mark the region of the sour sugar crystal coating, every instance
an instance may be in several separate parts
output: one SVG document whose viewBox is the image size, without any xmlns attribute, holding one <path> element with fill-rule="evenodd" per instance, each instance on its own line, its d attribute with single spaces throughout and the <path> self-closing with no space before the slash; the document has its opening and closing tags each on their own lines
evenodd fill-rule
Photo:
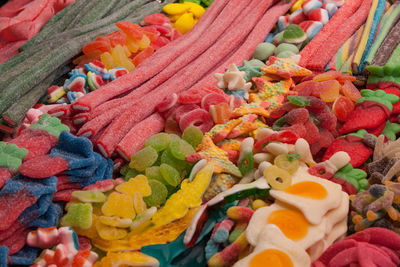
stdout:
<svg viewBox="0 0 400 267">
<path fill-rule="evenodd" d="M 158 157 L 158 155 L 157 151 L 153 148 L 149 146 L 142 149 L 136 153 L 132 156 L 131 161 L 129 165 L 132 168 L 134 168 L 139 171 L 143 171 L 148 167 L 152 166 L 156 161 Z"/>
</svg>

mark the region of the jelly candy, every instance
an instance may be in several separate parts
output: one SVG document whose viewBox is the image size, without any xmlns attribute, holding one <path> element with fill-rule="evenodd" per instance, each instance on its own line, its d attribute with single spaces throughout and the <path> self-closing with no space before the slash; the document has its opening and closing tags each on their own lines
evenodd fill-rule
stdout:
<svg viewBox="0 0 400 267">
<path fill-rule="evenodd" d="M 115 216 L 108 217 L 106 216 L 100 216 L 96 219 L 99 221 L 103 224 L 105 225 L 117 227 L 122 228 L 126 228 L 130 226 L 132 222 L 132 219 L 126 218 L 122 218 Z"/>
<path fill-rule="evenodd" d="M 287 26 L 283 34 L 283 38 L 285 42 L 289 43 L 293 43 L 297 44 L 303 42 L 305 39 L 306 41 L 307 36 L 303 30 L 302 28 L 295 24 L 291 24 Z"/>
<path fill-rule="evenodd" d="M 126 35 L 133 38 L 137 40 L 141 40 L 143 36 L 143 32 L 142 28 L 138 25 L 133 23 L 127 22 L 117 22 L 116 25 L 119 29 L 123 31 Z"/>
<path fill-rule="evenodd" d="M 297 158 L 293 157 L 289 154 L 282 154 L 275 157 L 274 162 L 275 165 L 280 168 L 285 170 L 291 174 L 294 174 L 297 170 L 299 166 L 299 161 Z"/>
<path fill-rule="evenodd" d="M 156 150 L 150 146 L 146 146 L 146 147 L 142 149 L 137 152 L 132 156 L 131 161 L 129 165 L 130 167 L 135 169 L 139 171 L 143 171 L 148 167 L 152 166 L 156 161 L 158 157 L 158 154 Z"/>
<path fill-rule="evenodd" d="M 4 142 L 0 142 L 0 167 L 10 169 L 13 173 L 17 172 L 21 164 L 23 159 L 27 156 L 28 152 L 28 150 L 24 148 L 19 148 L 17 145 L 13 144 L 7 144 Z"/>
<path fill-rule="evenodd" d="M 131 230 L 130 234 L 134 234 L 135 235 L 144 232 L 146 228 L 148 228 L 151 224 L 151 217 L 157 212 L 157 208 L 154 206 L 153 206 L 137 216 L 130 226 L 130 230 Z"/>
<path fill-rule="evenodd" d="M 354 103 L 347 97 L 343 96 L 339 96 L 334 102 L 332 107 L 333 111 L 338 119 L 342 121 L 345 121 L 350 114 L 354 109 Z"/>
<path fill-rule="evenodd" d="M 201 102 L 201 107 L 207 111 L 209 111 L 211 105 L 216 105 L 220 103 L 226 103 L 227 101 L 225 97 L 223 95 L 215 93 L 210 93 L 203 97 L 202 101 Z"/>
<path fill-rule="evenodd" d="M 107 198 L 106 197 L 102 192 L 98 191 L 92 191 L 88 190 L 82 191 L 77 190 L 77 191 L 72 192 L 72 194 L 71 194 L 73 198 L 78 200 L 82 202 L 95 203 L 101 202 L 105 202 Z"/>
<path fill-rule="evenodd" d="M 51 227 L 47 228 L 38 228 L 37 230 L 29 232 L 28 236 L 27 237 L 27 243 L 29 246 L 36 247 L 44 249 L 45 248 L 50 248 L 54 246 L 58 243 L 59 239 L 59 235 L 58 231 L 56 227 Z"/>
<path fill-rule="evenodd" d="M 140 65 L 144 60 L 151 56 L 154 52 L 154 48 L 152 46 L 148 46 L 142 51 L 137 54 L 132 60 L 133 64 L 136 66 Z"/>
<path fill-rule="evenodd" d="M 138 192 L 137 191 L 133 193 L 134 209 L 135 207 L 136 214 L 140 214 L 144 212 L 147 208 L 146 204 L 143 200 L 143 196 Z"/>
<path fill-rule="evenodd" d="M 157 180 L 161 182 L 162 183 L 167 184 L 165 180 L 164 180 L 160 171 L 160 167 L 158 166 L 154 166 L 147 168 L 145 171 L 145 176 L 150 180 Z"/>
<path fill-rule="evenodd" d="M 209 107 L 209 111 L 213 119 L 216 124 L 223 124 L 229 121 L 229 120 L 231 116 L 231 110 L 228 104 L 224 102 L 216 105 L 212 105 Z"/>
<path fill-rule="evenodd" d="M 122 218 L 125 218 L 134 219 L 136 215 L 133 204 L 133 200 L 132 196 L 115 192 L 114 192 L 109 195 L 108 199 L 103 205 L 101 209 L 102 213 L 106 216 L 118 216 Z"/>
<path fill-rule="evenodd" d="M 127 237 L 128 232 L 127 230 L 111 226 L 103 224 L 99 220 L 97 221 L 96 222 L 96 229 L 100 237 L 105 240 L 116 240 L 124 238 L 126 235 Z"/>
<path fill-rule="evenodd" d="M 169 148 L 171 152 L 174 157 L 180 160 L 185 160 L 186 156 L 190 155 L 196 152 L 192 146 L 189 143 L 182 139 L 178 138 L 171 138 L 171 142 L 170 143 Z"/>
<path fill-rule="evenodd" d="M 354 102 L 356 102 L 361 96 L 360 91 L 355 87 L 353 83 L 347 80 L 346 80 L 342 86 L 341 88 L 343 94 Z"/>
<path fill-rule="evenodd" d="M 179 184 L 180 180 L 180 175 L 178 171 L 170 165 L 163 163 L 160 167 L 160 171 L 165 181 L 172 186 L 176 186 Z"/>
<path fill-rule="evenodd" d="M 29 128 L 34 129 L 42 129 L 46 131 L 50 134 L 58 138 L 60 135 L 62 131 L 70 131 L 68 126 L 65 125 L 61 123 L 61 121 L 57 118 L 53 117 L 46 113 L 45 113 L 40 116 L 40 117 L 38 122 L 30 126 Z"/>
<path fill-rule="evenodd" d="M 318 85 L 319 95 L 320 99 L 328 103 L 335 101 L 335 100 L 339 95 L 340 88 L 340 84 L 338 81 L 334 80 L 328 80 L 326 81 L 320 82 Z"/>
<path fill-rule="evenodd" d="M 115 190 L 119 192 L 124 193 L 130 196 L 133 196 L 135 192 L 139 192 L 142 196 L 149 196 L 151 193 L 151 189 L 148 183 L 147 177 L 143 175 L 139 175 L 134 178 L 129 179 L 128 181 L 117 186 L 116 186 Z"/>
<path fill-rule="evenodd" d="M 105 67 L 107 70 L 112 69 L 118 66 L 114 63 L 114 60 L 112 56 L 109 52 L 105 52 L 101 54 L 100 57 L 101 62 L 105 65 Z"/>
<path fill-rule="evenodd" d="M 292 177 L 289 172 L 276 166 L 269 166 L 271 167 L 267 167 L 264 171 L 264 176 L 273 189 L 280 190 L 284 190 L 290 186 L 292 182 Z"/>
<path fill-rule="evenodd" d="M 243 175 L 247 174 L 253 170 L 254 166 L 254 159 L 252 151 L 245 153 L 244 154 L 243 158 L 238 161 L 238 165 L 239 169 Z"/>
<path fill-rule="evenodd" d="M 111 52 L 111 53 L 113 60 L 118 67 L 122 67 L 126 69 L 130 72 L 131 71 L 135 68 L 135 66 L 127 56 L 124 49 L 121 45 L 118 45 L 112 49 Z"/>
<path fill-rule="evenodd" d="M 95 267 L 121 266 L 125 265 L 130 266 L 159 266 L 158 260 L 152 257 L 137 251 L 121 251 L 119 252 L 111 252 L 107 253 L 107 256 L 103 257 L 99 263 L 96 263 Z"/>
<path fill-rule="evenodd" d="M 203 134 L 197 127 L 193 126 L 189 126 L 183 131 L 182 138 L 184 140 L 190 144 L 191 144 L 193 148 L 197 148 L 198 145 L 201 144 L 203 138 Z"/>
<path fill-rule="evenodd" d="M 190 166 L 189 163 L 184 160 L 179 160 L 174 157 L 169 149 L 165 149 L 167 150 L 164 150 L 161 156 L 161 163 L 163 163 L 167 164 L 171 166 L 184 176 L 183 172 L 184 174 Z"/>
<path fill-rule="evenodd" d="M 61 220 L 60 224 L 62 225 L 69 226 L 75 226 L 79 227 L 83 229 L 87 229 L 91 227 L 92 223 L 92 211 L 93 209 L 91 204 L 87 203 L 78 203 L 74 204 L 71 204 L 69 207 L 67 212 Z"/>
<path fill-rule="evenodd" d="M 303 108 L 297 108 L 288 112 L 285 117 L 285 121 L 291 125 L 298 124 L 302 124 L 306 123 L 309 117 L 309 113 L 307 109 Z"/>
</svg>

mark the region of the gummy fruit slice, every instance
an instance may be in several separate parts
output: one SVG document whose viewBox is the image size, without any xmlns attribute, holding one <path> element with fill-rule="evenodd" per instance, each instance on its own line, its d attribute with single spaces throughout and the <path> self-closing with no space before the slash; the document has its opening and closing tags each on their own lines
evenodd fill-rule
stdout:
<svg viewBox="0 0 400 267">
<path fill-rule="evenodd" d="M 209 111 L 209 109 L 211 105 L 215 105 L 221 103 L 227 103 L 227 101 L 225 97 L 223 95 L 215 93 L 210 93 L 203 97 L 202 101 L 201 102 L 201 107 L 207 111 Z"/>
<path fill-rule="evenodd" d="M 191 144 L 193 148 L 197 148 L 197 147 L 202 141 L 203 137 L 203 133 L 197 128 L 193 126 L 188 126 L 183 132 L 182 139 Z"/>
<path fill-rule="evenodd" d="M 148 207 L 159 206 L 165 203 L 168 193 L 167 187 L 162 183 L 160 181 L 154 180 L 149 180 L 148 182 L 151 188 L 152 193 L 150 196 L 142 198 Z"/>
<path fill-rule="evenodd" d="M 136 152 L 132 157 L 131 160 L 129 167 L 134 168 L 139 171 L 143 171 L 148 167 L 152 166 L 156 161 L 158 157 L 158 155 L 157 151 L 153 148 L 149 146 L 148 146 Z"/>
<path fill-rule="evenodd" d="M 203 133 L 207 132 L 212 128 L 214 124 L 212 119 L 208 112 L 206 110 L 202 109 L 197 109 L 187 113 L 181 117 L 179 124 L 181 130 L 184 131 L 187 127 L 192 126 L 194 126 L 200 129 Z"/>
<path fill-rule="evenodd" d="M 145 145 L 146 147 L 149 146 L 156 150 L 158 152 L 165 150 L 169 145 L 170 141 L 170 135 L 166 133 L 159 133 L 150 137 L 146 140 Z"/>
<path fill-rule="evenodd" d="M 169 147 L 173 156 L 178 159 L 181 160 L 185 160 L 186 156 L 193 154 L 196 152 L 192 146 L 187 142 L 186 141 L 179 138 L 171 138 L 171 142 Z"/>
<path fill-rule="evenodd" d="M 170 165 L 163 163 L 160 167 L 160 171 L 162 175 L 166 182 L 172 186 L 176 186 L 179 184 L 180 180 L 180 175 L 178 171 Z"/>
</svg>

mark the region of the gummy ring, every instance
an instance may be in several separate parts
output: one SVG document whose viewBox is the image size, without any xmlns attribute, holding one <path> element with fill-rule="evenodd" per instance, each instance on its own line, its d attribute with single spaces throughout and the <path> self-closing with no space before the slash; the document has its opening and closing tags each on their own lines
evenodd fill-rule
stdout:
<svg viewBox="0 0 400 267">
<path fill-rule="evenodd" d="M 273 165 L 268 167 L 264 170 L 264 176 L 272 188 L 278 190 L 284 190 L 288 188 L 291 185 L 292 181 L 292 176 L 285 170 Z"/>
</svg>

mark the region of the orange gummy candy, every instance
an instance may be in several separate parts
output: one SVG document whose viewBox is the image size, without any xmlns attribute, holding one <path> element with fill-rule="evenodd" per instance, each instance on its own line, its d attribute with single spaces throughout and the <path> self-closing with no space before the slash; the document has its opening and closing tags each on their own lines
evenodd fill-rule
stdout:
<svg viewBox="0 0 400 267">
<path fill-rule="evenodd" d="M 145 59 L 151 56 L 154 52 L 154 48 L 150 46 L 149 46 L 146 48 L 138 54 L 133 58 L 133 63 L 136 67 L 137 66 L 142 63 Z"/>
<path fill-rule="evenodd" d="M 117 31 L 116 31 L 107 35 L 107 36 L 110 41 L 112 47 L 114 47 L 119 44 L 120 45 L 125 45 L 126 43 L 127 36 L 126 35 L 123 31 L 119 30 Z"/>
<path fill-rule="evenodd" d="M 102 52 L 109 52 L 111 48 L 111 44 L 109 39 L 105 37 L 100 36 L 94 41 L 87 44 L 82 48 L 82 52 L 86 55 L 87 55 L 96 50 L 98 50 Z"/>
<path fill-rule="evenodd" d="M 228 104 L 224 102 L 215 105 L 211 105 L 210 108 L 210 112 L 215 123 L 218 124 L 223 124 L 227 123 L 230 119 L 231 115 L 231 110 Z"/>
<path fill-rule="evenodd" d="M 336 80 L 325 80 L 327 81 L 319 82 L 318 87 L 321 100 L 322 100 L 328 103 L 335 101 L 336 99 L 339 95 L 340 87 L 340 83 Z"/>
<path fill-rule="evenodd" d="M 130 52 L 134 53 L 138 52 L 139 48 L 138 40 L 132 38 L 128 36 L 126 42 L 126 46 L 129 50 Z"/>
<path fill-rule="evenodd" d="M 141 40 L 144 34 L 143 33 L 143 29 L 138 25 L 133 23 L 127 22 L 117 22 L 116 25 L 119 29 L 121 29 L 124 33 L 130 37 L 135 38 L 133 39 Z"/>
<path fill-rule="evenodd" d="M 339 96 L 335 101 L 333 104 L 332 108 L 337 118 L 342 121 L 345 121 L 350 114 L 354 109 L 354 103 L 348 98 L 344 96 Z"/>
<path fill-rule="evenodd" d="M 336 71 L 329 71 L 316 75 L 313 79 L 314 81 L 319 82 L 330 80 L 334 80 L 338 78 L 343 75 L 340 72 Z"/>
<path fill-rule="evenodd" d="M 356 102 L 361 96 L 360 92 L 359 91 L 354 85 L 351 81 L 347 80 L 346 80 L 342 86 L 341 88 L 344 95 L 349 98 L 354 102 Z"/>
</svg>

